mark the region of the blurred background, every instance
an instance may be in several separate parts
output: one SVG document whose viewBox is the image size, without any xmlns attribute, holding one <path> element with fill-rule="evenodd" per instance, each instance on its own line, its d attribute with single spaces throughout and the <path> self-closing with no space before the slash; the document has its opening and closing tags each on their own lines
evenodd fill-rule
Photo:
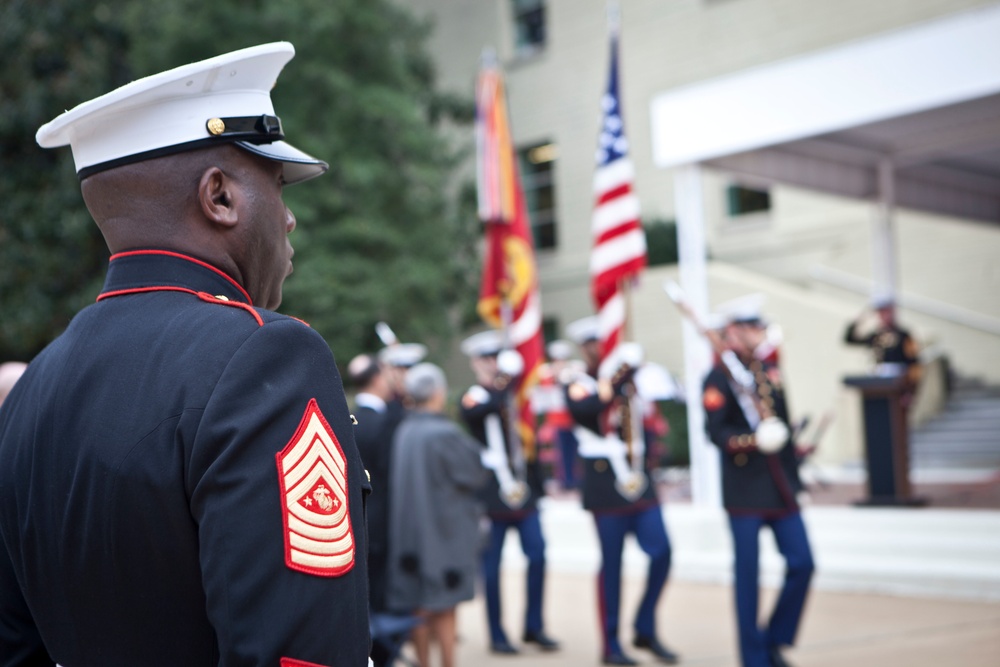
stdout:
<svg viewBox="0 0 1000 667">
<path fill-rule="evenodd" d="M 1000 395 L 1000 91 L 990 85 L 996 53 L 983 51 L 971 35 L 997 25 L 998 3 L 972 0 L 820 1 L 783 0 L 623 0 L 621 7 L 620 95 L 651 264 L 633 298 L 634 339 L 686 384 L 682 321 L 662 290 L 663 281 L 678 278 L 677 173 L 696 164 L 699 219 L 693 223 L 703 236 L 705 307 L 754 291 L 765 294 L 764 315 L 783 331 L 782 359 L 795 416 L 836 414 L 813 462 L 848 471 L 862 458 L 860 403 L 841 378 L 870 368 L 870 354 L 842 344 L 843 329 L 881 288 L 896 293 L 899 320 L 917 337 L 926 371 L 911 417 L 914 464 L 1000 467 L 999 443 Z M 304 0 L 280 9 L 271 3 L 59 0 L 43 3 L 6 0 L 0 10 L 0 43 L 8 56 L 0 78 L 0 359 L 28 361 L 97 293 L 108 254 L 81 201 L 69 151 L 41 151 L 34 142 L 34 131 L 58 112 L 140 76 L 240 47 L 282 38 L 294 42 L 299 55 L 273 94 L 287 126 L 332 167 L 326 179 L 286 193 L 300 224 L 292 239 L 298 254 L 282 310 L 304 318 L 327 338 L 339 361 L 379 346 L 373 324 L 387 320 L 402 340 L 422 341 L 454 375 L 470 377 L 455 342 L 473 327 L 483 231 L 475 213 L 474 85 L 483 48 L 494 49 L 506 75 L 510 122 L 535 239 L 545 338 L 563 337 L 566 323 L 593 312 L 588 273 L 595 151 L 608 66 L 607 3 L 602 0 Z M 889 162 L 894 201 L 888 216 L 880 196 L 879 168 Z M 680 463 L 687 457 L 683 444 L 671 448 Z"/>
<path fill-rule="evenodd" d="M 764 316 L 782 329 L 782 366 L 794 417 L 835 415 L 805 470 L 815 502 L 844 507 L 862 496 L 865 477 L 862 402 L 842 378 L 872 370 L 870 353 L 843 344 L 844 329 L 877 295 L 894 295 L 899 319 L 918 341 L 924 372 L 910 415 L 910 478 L 933 507 L 954 509 L 929 528 L 894 515 L 865 525 L 870 534 L 905 525 L 901 543 L 969 522 L 967 533 L 950 532 L 955 548 L 906 567 L 879 561 L 887 570 L 913 569 L 894 590 L 1000 600 L 999 547 L 983 535 L 1000 506 L 1000 44 L 1000 2 L 985 0 L 621 0 L 620 102 L 648 246 L 649 267 L 633 297 L 633 332 L 651 360 L 668 367 L 690 398 L 700 382 L 680 318 L 661 286 L 678 279 L 706 314 L 723 301 L 750 293 L 765 294 Z M 291 40 L 298 54 L 272 95 L 285 127 L 303 149 L 331 162 L 329 175 L 285 193 L 296 218 L 296 270 L 287 283 L 282 311 L 305 319 L 326 338 L 340 362 L 379 347 L 374 324 L 388 321 L 401 340 L 425 343 L 459 389 L 472 379 L 456 343 L 481 325 L 475 313 L 483 240 L 476 214 L 474 88 L 483 48 L 493 49 L 506 77 L 511 130 L 534 234 L 545 338 L 562 338 L 568 322 L 593 313 L 589 275 L 595 160 L 608 67 L 608 4 L 603 0 L 422 0 L 170 1 L 3 0 L 0 9 L 0 230 L 0 360 L 30 361 L 98 293 L 109 253 L 83 205 L 69 150 L 44 151 L 34 143 L 35 130 L 61 111 L 141 76 L 264 41 Z M 689 452 L 703 440 L 698 416 L 687 415 L 691 400 L 663 404 L 669 423 L 662 480 L 675 501 L 690 501 Z M 855 548 L 847 532 L 826 543 L 828 562 Z"/>
</svg>

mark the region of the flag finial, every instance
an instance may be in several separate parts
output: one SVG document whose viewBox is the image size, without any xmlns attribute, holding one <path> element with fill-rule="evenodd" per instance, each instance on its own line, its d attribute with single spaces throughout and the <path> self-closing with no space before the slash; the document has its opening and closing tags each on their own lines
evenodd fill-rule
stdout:
<svg viewBox="0 0 1000 667">
<path fill-rule="evenodd" d="M 621 23 L 621 10 L 619 0 L 607 0 L 607 17 L 609 32 L 617 34 L 619 31 Z"/>
<path fill-rule="evenodd" d="M 498 64 L 498 60 L 496 51 L 492 46 L 487 46 L 482 49 L 480 60 L 481 68 L 488 69 L 496 68 Z"/>
</svg>

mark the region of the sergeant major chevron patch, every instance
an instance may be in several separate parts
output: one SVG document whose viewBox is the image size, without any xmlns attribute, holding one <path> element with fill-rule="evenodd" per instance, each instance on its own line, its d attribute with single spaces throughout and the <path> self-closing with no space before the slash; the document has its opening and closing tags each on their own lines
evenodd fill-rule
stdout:
<svg viewBox="0 0 1000 667">
<path fill-rule="evenodd" d="M 293 439 L 276 456 L 281 495 L 286 564 L 289 568 L 314 575 L 331 577 L 343 575 L 354 566 L 355 550 L 348 503 L 347 462 L 339 441 L 320 410 L 315 399 L 310 399 Z"/>
</svg>

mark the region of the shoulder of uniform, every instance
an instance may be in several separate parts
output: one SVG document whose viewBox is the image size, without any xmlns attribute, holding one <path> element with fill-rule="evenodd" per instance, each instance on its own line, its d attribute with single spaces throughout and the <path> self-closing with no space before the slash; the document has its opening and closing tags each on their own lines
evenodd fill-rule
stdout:
<svg viewBox="0 0 1000 667">
<path fill-rule="evenodd" d="M 261 308 L 254 307 L 254 309 L 261 317 L 264 323 L 279 322 L 288 321 L 295 322 L 305 328 L 311 329 L 311 326 L 305 321 L 296 317 L 279 313 Z"/>
<path fill-rule="evenodd" d="M 248 314 L 260 327 L 268 323 L 282 321 L 294 321 L 307 328 L 311 328 L 309 324 L 301 319 L 268 310 L 230 299 L 224 295 L 213 295 L 206 292 L 200 292 L 196 294 L 202 302 L 214 305 L 231 308 Z"/>
<path fill-rule="evenodd" d="M 256 322 L 258 326 L 263 326 L 265 322 L 264 313 L 267 312 L 240 301 L 233 300 L 224 295 L 214 295 L 207 292 L 196 292 L 197 297 L 204 303 L 229 309 L 233 312 L 243 312 L 249 315 Z"/>
</svg>

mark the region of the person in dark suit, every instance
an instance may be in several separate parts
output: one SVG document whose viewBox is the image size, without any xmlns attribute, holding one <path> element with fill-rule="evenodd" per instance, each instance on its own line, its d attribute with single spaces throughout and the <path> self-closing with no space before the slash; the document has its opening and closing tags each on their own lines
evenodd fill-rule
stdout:
<svg viewBox="0 0 1000 667">
<path fill-rule="evenodd" d="M 723 498 L 732 534 L 734 549 L 735 595 L 740 653 L 743 667 L 787 667 L 781 649 L 793 644 L 799 627 L 814 568 L 813 557 L 796 495 L 802 488 L 798 473 L 799 462 L 790 433 L 788 408 L 778 365 L 756 353 L 767 338 L 765 326 L 759 315 L 757 299 L 742 299 L 719 306 L 724 313 L 723 342 L 736 356 L 736 368 L 719 359 L 703 382 L 703 401 L 710 441 L 720 449 Z M 785 579 L 777 602 L 762 627 L 759 623 L 759 532 L 765 526 L 771 529 L 786 565 Z"/>
<path fill-rule="evenodd" d="M 248 664 L 288 667 L 366 665 L 370 650 L 364 501 L 370 488 L 358 453 L 338 368 L 324 338 L 297 319 L 276 313 L 294 253 L 288 238 L 297 222 L 282 199 L 283 187 L 323 174 L 327 165 L 286 143 L 269 96 L 282 68 L 294 55 L 292 44 L 275 43 L 245 49 L 141 79 L 66 112 L 37 132 L 42 147 L 71 145 L 85 202 L 112 252 L 105 282 L 96 302 L 77 314 L 64 332 L 33 360 L 0 411 L 0 666 L 175 665 L 213 667 Z"/>
<path fill-rule="evenodd" d="M 391 467 L 392 439 L 404 413 L 402 409 L 390 410 L 395 395 L 387 376 L 377 358 L 368 354 L 361 354 L 352 359 L 347 366 L 347 374 L 351 384 L 357 389 L 354 399 L 356 424 L 354 428 L 355 441 L 372 486 L 372 492 L 367 504 L 369 587 L 370 610 L 375 614 L 387 612 L 386 596 L 389 530 L 389 510 L 392 487 L 388 480 Z M 381 647 L 375 643 L 371 654 L 376 666 L 385 664 L 389 657 L 381 654 Z"/>
<path fill-rule="evenodd" d="M 579 344 L 588 372 L 579 374 L 566 386 L 567 405 L 576 425 L 579 455 L 585 460 L 582 494 L 584 508 L 593 513 L 601 546 L 601 567 L 599 575 L 599 606 L 603 645 L 602 663 L 614 665 L 634 665 L 639 664 L 624 652 L 618 635 L 621 588 L 622 553 L 626 536 L 631 532 L 649 558 L 645 590 L 634 620 L 634 646 L 650 651 L 661 663 L 674 664 L 680 661 L 678 655 L 658 640 L 656 628 L 656 607 L 668 579 L 671 562 L 671 547 L 650 471 L 650 436 L 643 427 L 644 400 L 637 394 L 634 378 L 642 362 L 642 350 L 634 343 L 619 345 L 620 354 L 611 354 L 604 364 L 600 363 L 597 317 L 589 317 L 571 323 L 567 328 L 568 337 Z"/>
<path fill-rule="evenodd" d="M 522 444 L 511 433 L 508 389 L 522 370 L 523 361 L 517 351 L 504 349 L 499 331 L 489 330 L 463 340 L 462 351 L 469 357 L 477 381 L 461 398 L 460 413 L 470 432 L 482 444 L 484 465 L 494 473 L 481 494 L 490 523 L 489 543 L 483 555 L 483 571 L 491 651 L 498 654 L 514 654 L 519 651 L 510 643 L 501 623 L 500 560 L 506 533 L 512 529 L 517 530 L 528 565 L 526 588 L 527 602 L 522 640 L 546 651 L 559 650 L 559 644 L 544 632 L 543 603 L 545 568 L 545 544 L 537 502 L 544 495 L 542 471 L 538 460 L 523 460 L 520 467 L 514 457 L 523 456 Z"/>
</svg>

